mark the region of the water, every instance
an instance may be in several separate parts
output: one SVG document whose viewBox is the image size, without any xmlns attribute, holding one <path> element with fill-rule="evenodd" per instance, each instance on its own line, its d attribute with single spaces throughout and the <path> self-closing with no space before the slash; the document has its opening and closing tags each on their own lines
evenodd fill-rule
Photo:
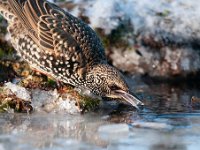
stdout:
<svg viewBox="0 0 200 150">
<path fill-rule="evenodd" d="M 191 103 L 191 97 L 193 96 L 200 97 L 200 93 L 197 86 L 189 85 L 155 84 L 148 85 L 135 83 L 139 85 L 133 87 L 133 89 L 145 104 L 144 109 L 138 112 L 133 109 L 133 108 L 120 105 L 119 107 L 107 105 L 95 112 L 92 112 L 81 115 L 71 115 L 64 113 L 55 114 L 55 113 L 44 113 L 35 112 L 29 115 L 16 113 L 14 114 L 0 114 L 0 150 L 36 150 L 40 149 L 47 150 L 62 150 L 66 149 L 77 150 L 96 149 L 105 150 L 130 150 L 134 149 L 141 150 L 166 150 L 197 150 L 200 142 L 200 110 L 199 106 Z"/>
</svg>

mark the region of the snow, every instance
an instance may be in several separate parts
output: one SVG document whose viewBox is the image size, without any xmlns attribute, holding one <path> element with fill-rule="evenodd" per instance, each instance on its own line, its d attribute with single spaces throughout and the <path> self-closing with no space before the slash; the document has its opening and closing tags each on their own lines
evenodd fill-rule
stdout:
<svg viewBox="0 0 200 150">
<path fill-rule="evenodd" d="M 121 21 L 120 22 L 121 17 L 123 19 L 124 14 L 125 15 L 123 11 L 120 11 L 123 9 L 123 5 L 120 5 L 119 0 L 109 0 L 109 2 L 105 2 L 104 0 L 96 0 L 92 5 L 86 12 L 86 16 L 89 16 L 92 28 L 104 28 L 105 32 L 105 33 L 109 34 L 111 31 L 112 30 L 118 27 L 118 26 Z"/>
<path fill-rule="evenodd" d="M 200 20 L 199 21 L 200 13 L 200 5 L 198 5 L 198 1 L 190 0 L 184 0 L 186 1 L 178 0 L 174 1 L 164 0 L 156 0 L 152 1 L 148 0 L 108 0 L 110 1 L 104 0 L 90 0 L 86 1 L 82 0 L 74 1 L 74 3 L 78 5 L 74 9 L 84 10 L 83 14 L 80 10 L 81 15 L 89 16 L 90 24 L 93 28 L 99 28 L 104 29 L 106 34 L 109 34 L 112 30 L 117 28 L 122 22 L 126 20 L 130 20 L 134 28 L 136 33 L 143 31 L 147 31 L 149 32 L 156 33 L 165 31 L 167 36 L 169 36 L 167 32 L 183 36 L 186 38 L 194 36 L 200 36 L 199 28 Z M 75 15 L 78 15 L 76 10 Z M 181 40 L 180 38 L 175 40 Z"/>
</svg>

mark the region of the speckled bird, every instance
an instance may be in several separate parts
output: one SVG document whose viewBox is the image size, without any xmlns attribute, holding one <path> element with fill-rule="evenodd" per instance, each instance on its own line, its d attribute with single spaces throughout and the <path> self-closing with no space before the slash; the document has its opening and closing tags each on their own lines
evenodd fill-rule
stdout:
<svg viewBox="0 0 200 150">
<path fill-rule="evenodd" d="M 129 93 L 129 89 L 121 73 L 116 69 L 108 64 L 102 44 L 96 33 L 85 23 L 54 4 L 44 0 L 0 0 L 0 13 L 8 22 L 8 31 L 11 36 L 11 43 L 21 57 L 29 63 L 30 67 L 46 75 L 54 78 L 59 81 L 72 85 L 81 89 L 86 89 L 99 96 L 104 97 L 108 97 L 122 100 L 123 101 L 132 104 L 136 109 L 138 104 L 143 104 L 137 98 Z"/>
</svg>

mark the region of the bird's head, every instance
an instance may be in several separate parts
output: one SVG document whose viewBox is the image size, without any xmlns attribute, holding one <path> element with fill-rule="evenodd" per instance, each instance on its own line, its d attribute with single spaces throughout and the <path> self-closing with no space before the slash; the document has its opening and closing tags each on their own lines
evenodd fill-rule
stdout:
<svg viewBox="0 0 200 150">
<path fill-rule="evenodd" d="M 129 89 L 122 75 L 118 70 L 113 67 L 106 64 L 103 64 L 92 67 L 90 70 L 87 74 L 86 77 L 87 78 L 86 81 L 87 81 L 86 86 L 89 90 L 95 94 L 100 96 L 105 97 L 121 100 L 123 102 L 127 102 L 133 106 L 137 108 L 138 105 L 143 105 L 143 103 L 139 101 L 139 99 L 129 93 Z"/>
</svg>

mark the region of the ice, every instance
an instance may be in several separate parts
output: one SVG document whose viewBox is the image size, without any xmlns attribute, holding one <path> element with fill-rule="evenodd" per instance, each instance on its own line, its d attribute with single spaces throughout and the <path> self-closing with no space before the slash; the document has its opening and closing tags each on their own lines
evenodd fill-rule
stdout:
<svg viewBox="0 0 200 150">
<path fill-rule="evenodd" d="M 30 93 L 28 90 L 23 87 L 17 85 L 10 82 L 6 82 L 8 83 L 4 83 L 6 84 L 4 85 L 6 89 L 8 89 L 19 98 L 24 100 L 29 101 L 31 100 Z"/>
<path fill-rule="evenodd" d="M 71 99 L 72 98 L 66 98 L 62 99 L 64 98 L 59 98 L 56 102 L 57 106 L 58 106 L 57 110 L 60 111 L 66 111 L 71 114 L 78 113 L 79 113 L 78 107 L 76 105 L 76 101 Z"/>
<path fill-rule="evenodd" d="M 46 91 L 38 89 L 34 89 L 36 90 L 32 90 L 32 99 L 33 107 L 38 111 L 44 110 L 48 112 L 63 112 L 61 111 L 67 112 L 71 114 L 76 113 L 80 112 L 79 111 L 76 105 L 76 100 L 71 96 L 67 94 L 63 96 L 58 93 L 56 89 L 53 91 Z"/>
<path fill-rule="evenodd" d="M 62 94 L 58 93 L 56 89 L 47 91 L 39 89 L 33 89 L 29 91 L 25 88 L 15 84 L 14 84 L 10 82 L 4 84 L 6 90 L 7 89 L 11 91 L 11 94 L 15 94 L 18 98 L 28 101 L 31 101 L 31 105 L 32 105 L 35 111 L 57 112 L 63 112 L 63 111 L 71 114 L 78 113 L 79 113 L 80 110 L 79 109 L 76 105 L 76 99 L 72 96 L 69 94 Z"/>
<path fill-rule="evenodd" d="M 44 105 L 55 102 L 58 99 L 59 95 L 57 92 L 57 90 L 52 91 L 50 90 L 51 91 L 46 91 L 38 89 L 33 89 L 31 93 L 32 93 L 32 103 L 34 107 L 35 108 L 39 107 L 39 108 L 43 106 Z"/>
</svg>

